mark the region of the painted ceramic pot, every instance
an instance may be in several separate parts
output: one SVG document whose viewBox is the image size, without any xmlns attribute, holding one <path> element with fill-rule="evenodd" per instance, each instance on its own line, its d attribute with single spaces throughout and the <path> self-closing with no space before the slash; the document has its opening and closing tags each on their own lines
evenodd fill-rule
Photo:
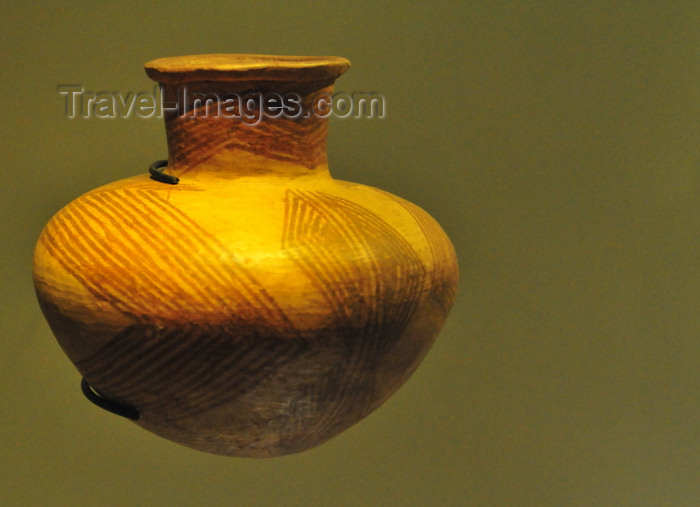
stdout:
<svg viewBox="0 0 700 507">
<path fill-rule="evenodd" d="M 35 249 L 34 276 L 39 303 L 60 345 L 92 388 L 105 399 L 138 412 L 138 425 L 163 437 L 200 450 L 223 455 L 261 457 L 284 455 L 310 449 L 348 428 L 382 404 L 414 371 L 435 339 L 454 301 L 458 272 L 453 246 L 438 224 L 422 209 L 394 195 L 363 185 L 331 179 L 325 151 L 327 123 L 319 98 L 331 93 L 334 80 L 350 66 L 343 58 L 245 55 L 202 55 L 159 59 L 146 64 L 147 74 L 162 85 L 169 158 L 163 171 L 131 177 L 88 192 L 59 211 L 46 226 Z"/>
</svg>

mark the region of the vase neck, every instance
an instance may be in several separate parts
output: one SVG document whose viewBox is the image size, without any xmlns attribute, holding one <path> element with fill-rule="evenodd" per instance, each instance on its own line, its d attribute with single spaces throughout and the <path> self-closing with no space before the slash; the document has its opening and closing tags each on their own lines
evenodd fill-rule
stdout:
<svg viewBox="0 0 700 507">
<path fill-rule="evenodd" d="M 235 177 L 274 173 L 293 176 L 327 173 L 326 143 L 328 123 L 327 109 L 334 79 L 349 66 L 346 60 L 326 57 L 270 57 L 254 55 L 202 55 L 197 57 L 181 57 L 156 60 L 145 65 L 149 76 L 161 84 L 169 155 L 168 171 L 179 177 L 199 172 L 214 172 L 223 177 Z"/>
</svg>

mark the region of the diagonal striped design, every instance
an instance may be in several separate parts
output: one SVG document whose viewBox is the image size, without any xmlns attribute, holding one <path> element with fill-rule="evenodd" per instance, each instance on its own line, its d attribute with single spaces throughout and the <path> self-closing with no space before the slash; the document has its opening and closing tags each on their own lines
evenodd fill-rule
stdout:
<svg viewBox="0 0 700 507">
<path fill-rule="evenodd" d="M 150 190 L 122 190 L 88 194 L 59 213 L 41 240 L 53 257 L 96 298 L 131 318 L 134 323 L 75 364 L 94 388 L 143 410 L 175 411 L 179 414 L 194 414 L 215 408 L 247 392 L 281 366 L 297 359 L 307 346 L 285 313 L 260 283 L 222 243 L 162 197 L 159 192 Z M 207 259 L 227 259 L 228 263 L 212 265 Z M 257 330 L 272 330 L 260 337 Z M 167 259 L 167 268 L 163 269 L 162 259 Z"/>
<path fill-rule="evenodd" d="M 455 273 L 456 257 L 451 244 L 440 226 L 432 217 L 416 206 L 409 202 L 402 199 L 395 200 L 413 217 L 423 233 L 427 241 L 433 262 L 433 269 L 430 276 L 432 289 L 438 289 L 430 292 L 437 298 L 438 303 L 445 313 L 449 312 L 456 295 L 456 278 Z"/>
<path fill-rule="evenodd" d="M 127 400 L 143 413 L 158 412 L 161 418 L 177 418 L 199 415 L 240 398 L 281 368 L 302 356 L 308 347 L 305 341 L 298 339 L 279 339 L 275 336 L 259 337 L 252 331 L 237 329 L 203 329 L 199 326 L 187 325 L 170 329 L 160 329 L 154 326 L 147 327 L 135 325 L 128 328 L 111 340 L 96 353 L 75 364 L 92 385 L 109 385 L 109 397 L 118 400 Z"/>
<path fill-rule="evenodd" d="M 333 377 L 326 379 L 326 385 L 319 388 L 317 403 L 330 406 L 318 424 L 317 431 L 324 432 L 339 422 L 354 416 L 358 419 L 366 414 L 376 400 L 372 372 L 401 335 L 423 295 L 425 270 L 417 254 L 406 240 L 387 223 L 365 208 L 348 200 L 320 192 L 305 192 L 288 190 L 286 200 L 282 246 L 292 252 L 296 263 L 323 296 L 333 316 L 345 350 L 343 359 L 338 363 Z"/>
<path fill-rule="evenodd" d="M 194 167 L 205 162 L 222 150 L 238 149 L 257 154 L 270 159 L 294 163 L 311 169 L 327 161 L 325 150 L 328 125 L 328 121 L 313 115 L 296 119 L 287 118 L 263 119 L 259 124 L 247 125 L 241 119 L 216 116 L 202 116 L 200 110 L 194 110 L 187 115 L 171 117 L 166 123 L 169 146 L 178 147 L 171 151 L 170 165 L 178 168 L 180 175 L 185 174 L 188 167 Z"/>
<path fill-rule="evenodd" d="M 265 289 L 222 243 L 153 190 L 125 190 L 88 194 L 60 212 L 41 240 L 52 255 L 98 299 L 109 303 L 118 310 L 143 322 L 153 319 L 188 321 L 195 319 L 204 313 L 212 315 L 223 314 L 228 319 L 237 318 L 245 322 L 260 319 L 281 327 L 283 332 L 294 334 L 293 326 L 283 311 Z M 209 259 L 229 259 L 229 264 L 212 265 Z M 155 266 L 161 266 L 167 258 L 167 271 Z M 150 271 L 143 266 L 154 266 Z"/>
</svg>

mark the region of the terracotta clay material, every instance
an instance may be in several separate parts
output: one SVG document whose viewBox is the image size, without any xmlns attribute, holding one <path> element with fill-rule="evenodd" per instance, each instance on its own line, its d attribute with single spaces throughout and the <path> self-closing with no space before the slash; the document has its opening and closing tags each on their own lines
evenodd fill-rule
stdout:
<svg viewBox="0 0 700 507">
<path fill-rule="evenodd" d="M 35 249 L 34 276 L 38 300 L 56 338 L 87 382 L 103 396 L 139 411 L 138 424 L 158 435 L 203 451 L 232 456 L 269 457 L 309 450 L 348 428 L 382 404 L 414 371 L 439 333 L 454 300 L 458 271 L 454 249 L 439 225 L 424 211 L 407 201 L 372 187 L 331 179 L 325 151 L 328 120 L 313 112 L 315 96 L 332 93 L 333 81 L 350 66 L 346 59 L 331 57 L 293 57 L 250 55 L 202 55 L 155 60 L 146 65 L 148 75 L 161 83 L 165 100 L 180 104 L 165 115 L 169 157 L 166 173 L 180 178 L 175 185 L 155 181 L 145 173 L 109 184 L 81 196 L 54 215 L 44 230 Z M 216 113 L 216 102 L 226 95 L 263 96 L 274 93 L 284 97 L 299 97 L 299 116 L 270 118 L 256 106 L 249 111 L 257 124 Z M 211 114 L 203 114 L 204 101 L 196 102 L 191 96 L 215 98 Z M 184 105 L 182 88 L 189 92 Z"/>
</svg>

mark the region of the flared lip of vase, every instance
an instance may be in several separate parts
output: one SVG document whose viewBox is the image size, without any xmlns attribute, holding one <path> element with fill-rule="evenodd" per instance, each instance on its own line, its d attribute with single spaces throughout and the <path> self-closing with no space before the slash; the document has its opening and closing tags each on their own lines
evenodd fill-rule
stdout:
<svg viewBox="0 0 700 507">
<path fill-rule="evenodd" d="M 331 56 L 301 56 L 242 54 L 202 54 L 161 58 L 150 61 L 145 64 L 145 69 L 148 76 L 155 81 L 166 84 L 177 84 L 196 81 L 275 81 L 300 82 L 334 80 L 350 67 L 350 63 L 346 58 Z"/>
</svg>

